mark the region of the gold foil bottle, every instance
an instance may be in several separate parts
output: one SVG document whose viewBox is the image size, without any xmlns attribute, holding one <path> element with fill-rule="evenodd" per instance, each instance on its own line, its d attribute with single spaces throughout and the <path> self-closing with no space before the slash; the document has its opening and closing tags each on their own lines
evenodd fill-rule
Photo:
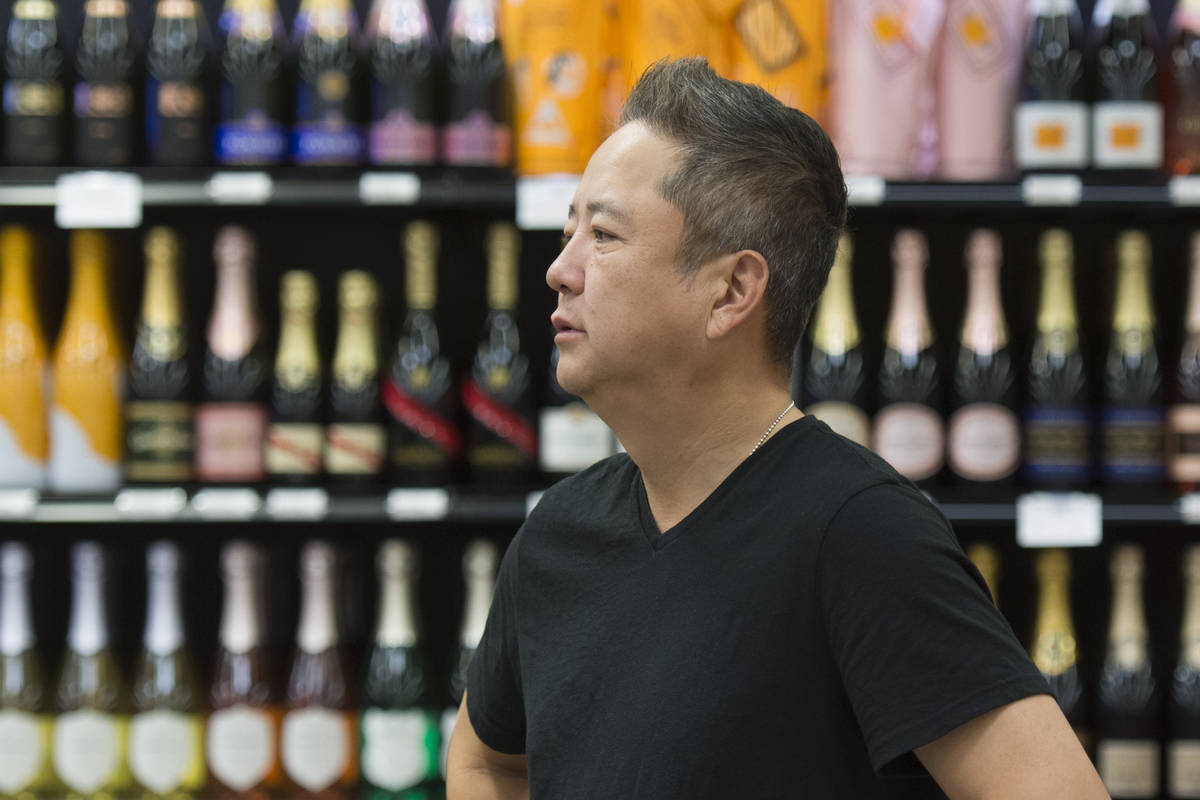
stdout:
<svg viewBox="0 0 1200 800">
<path fill-rule="evenodd" d="M 274 367 L 274 382 L 271 400 L 271 422 L 267 434 L 265 459 L 268 474 L 275 480 L 302 481 L 319 474 L 324 436 L 323 424 L 322 367 L 317 347 L 316 320 L 319 293 L 315 279 L 310 272 L 294 270 L 283 274 L 280 291 L 281 329 Z"/>
<path fill-rule="evenodd" d="M 1038 601 L 1031 655 L 1036 666 L 1046 678 L 1060 707 L 1086 749 L 1090 750 L 1091 736 L 1086 727 L 1088 721 L 1084 704 L 1084 688 L 1078 670 L 1078 645 L 1071 611 L 1070 596 L 1071 564 L 1066 550 L 1057 549 L 1039 551 L 1034 561 L 1038 586 Z"/>
<path fill-rule="evenodd" d="M 1166 460 L 1169 478 L 1186 491 L 1194 489 L 1200 481 L 1200 232 L 1193 232 L 1190 241 L 1190 275 L 1182 344 L 1177 366 L 1173 400 L 1167 412 Z"/>
<path fill-rule="evenodd" d="M 339 326 L 330 379 L 330 412 L 324 452 L 326 472 L 340 480 L 367 481 L 377 478 L 383 469 L 386 452 L 386 434 L 383 426 L 380 396 L 380 374 L 377 329 L 378 287 L 370 274 L 360 270 L 352 270 L 343 274 L 339 282 Z"/>
<path fill-rule="evenodd" d="M 966 553 L 979 571 L 987 586 L 994 604 L 999 605 L 1000 558 L 996 548 L 986 543 L 976 542 L 966 549 Z"/>
<path fill-rule="evenodd" d="M 41 325 L 34 288 L 33 237 L 27 229 L 16 226 L 6 226 L 0 230 L 0 487 L 23 488 L 41 488 L 45 485 L 49 446 L 44 393 L 48 363 L 46 342 Z"/>
</svg>

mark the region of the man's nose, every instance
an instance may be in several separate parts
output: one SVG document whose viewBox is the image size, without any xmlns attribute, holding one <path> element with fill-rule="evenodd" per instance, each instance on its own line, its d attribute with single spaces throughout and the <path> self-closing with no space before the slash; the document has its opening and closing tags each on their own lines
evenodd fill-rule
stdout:
<svg viewBox="0 0 1200 800">
<path fill-rule="evenodd" d="M 576 242 L 576 237 L 572 236 L 548 269 L 546 275 L 546 280 L 549 287 L 557 293 L 580 294 L 583 289 L 583 276 L 582 259 L 578 251 L 581 243 Z"/>
</svg>

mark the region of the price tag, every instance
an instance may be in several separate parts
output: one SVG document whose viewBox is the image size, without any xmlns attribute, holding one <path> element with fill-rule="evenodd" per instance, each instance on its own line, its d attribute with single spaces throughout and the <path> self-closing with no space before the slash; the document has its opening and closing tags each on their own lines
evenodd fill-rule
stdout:
<svg viewBox="0 0 1200 800">
<path fill-rule="evenodd" d="M 62 174 L 56 181 L 56 224 L 62 229 L 95 228 L 135 228 L 141 225 L 143 208 L 143 189 L 141 177 L 131 173 L 96 171 Z"/>
<path fill-rule="evenodd" d="M 883 203 L 886 197 L 886 182 L 881 176 L 867 175 L 846 175 L 845 180 L 848 196 L 848 205 L 853 206 L 877 206 Z"/>
<path fill-rule="evenodd" d="M 323 488 L 300 488 L 292 489 L 282 488 L 269 490 L 266 499 L 266 511 L 269 516 L 276 519 L 288 519 L 321 520 L 327 515 L 329 504 L 329 495 Z"/>
<path fill-rule="evenodd" d="M 187 496 L 184 489 L 177 487 L 170 488 L 138 488 L 120 490 L 114 500 L 114 507 L 122 517 L 138 519 L 165 519 L 177 516 L 184 511 L 187 505 Z"/>
<path fill-rule="evenodd" d="M 413 205 L 419 200 L 421 184 L 418 176 L 412 173 L 399 172 L 395 173 L 364 173 L 359 180 L 358 190 L 360 199 L 365 205 Z"/>
<path fill-rule="evenodd" d="M 551 175 L 519 178 L 516 184 L 516 222 L 519 229 L 526 230 L 561 230 L 567 221 L 568 211 L 581 176 L 570 174 Z"/>
<path fill-rule="evenodd" d="M 445 519 L 449 512 L 449 493 L 443 489 L 431 488 L 433 489 L 394 489 L 389 492 L 386 499 L 386 512 L 391 519 L 399 521 L 420 521 Z"/>
<path fill-rule="evenodd" d="M 251 518 L 258 512 L 262 504 L 259 494 L 251 488 L 209 488 L 198 491 L 191 501 L 191 509 L 197 516 L 207 519 L 235 519 L 242 520 Z"/>
<path fill-rule="evenodd" d="M 530 515 L 542 498 L 544 491 L 536 491 L 528 494 L 526 500 L 526 518 Z"/>
<path fill-rule="evenodd" d="M 39 492 L 34 489 L 2 489 L 0 493 L 0 519 L 23 519 L 32 517 L 37 507 L 39 499 Z"/>
<path fill-rule="evenodd" d="M 1180 498 L 1180 514 L 1182 521 L 1186 524 L 1200 524 L 1200 492 L 1195 492 L 1185 495 Z"/>
<path fill-rule="evenodd" d="M 267 203 L 274 195 L 274 181 L 266 172 L 217 172 L 207 181 L 205 189 L 207 195 L 214 203 L 225 204 L 259 205 Z"/>
<path fill-rule="evenodd" d="M 1200 205 L 1200 176 L 1173 176 L 1168 183 L 1168 193 L 1173 206 L 1195 206 Z"/>
<path fill-rule="evenodd" d="M 1020 496 L 1017 501 L 1016 529 L 1017 541 L 1020 546 L 1033 548 L 1056 547 L 1088 547 L 1100 545 L 1102 538 L 1102 524 L 1103 514 L 1101 498 L 1096 494 L 1035 492 Z"/>
<path fill-rule="evenodd" d="M 1029 175 L 1022 180 L 1021 192 L 1024 203 L 1030 206 L 1075 206 L 1081 204 L 1083 193 L 1083 183 L 1078 175 Z"/>
</svg>

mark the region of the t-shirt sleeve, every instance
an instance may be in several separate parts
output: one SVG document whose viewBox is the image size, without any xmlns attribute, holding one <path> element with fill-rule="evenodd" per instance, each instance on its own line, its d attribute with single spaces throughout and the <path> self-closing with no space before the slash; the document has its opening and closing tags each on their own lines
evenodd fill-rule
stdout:
<svg viewBox="0 0 1200 800">
<path fill-rule="evenodd" d="M 517 612 L 520 533 L 517 534 L 502 560 L 484 633 L 468 668 L 467 685 L 467 710 L 472 725 L 478 737 L 485 745 L 501 753 L 520 754 L 525 752 L 525 725 L 524 704 L 520 673 Z"/>
<path fill-rule="evenodd" d="M 818 591 L 830 646 L 875 771 L 883 776 L 925 772 L 911 750 L 931 742 L 981 714 L 1027 696 L 1048 692 L 1048 686 L 1017 640 L 1009 624 L 993 604 L 982 577 L 962 551 L 947 521 L 917 490 L 893 483 L 868 487 L 848 500 L 831 520 L 822 542 L 818 565 Z"/>
</svg>

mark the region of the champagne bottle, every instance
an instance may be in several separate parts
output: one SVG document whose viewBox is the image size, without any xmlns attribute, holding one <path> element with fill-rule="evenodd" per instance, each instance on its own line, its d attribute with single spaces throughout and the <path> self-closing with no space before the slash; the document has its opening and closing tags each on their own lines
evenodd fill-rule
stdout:
<svg viewBox="0 0 1200 800">
<path fill-rule="evenodd" d="M 1113 594 L 1107 649 L 1099 680 L 1097 703 L 1097 767 L 1106 787 L 1114 799 L 1158 797 L 1160 788 L 1159 695 L 1149 656 L 1149 636 L 1143 606 L 1143 552 L 1135 545 L 1121 545 L 1113 551 L 1111 567 Z"/>
<path fill-rule="evenodd" d="M 1042 233 L 1039 247 L 1042 275 L 1041 299 L 1037 319 L 1037 329 L 1028 370 L 1029 387 L 1025 417 L 1025 475 L 1033 485 L 1055 488 L 1083 486 L 1089 482 L 1091 470 L 1090 443 L 1090 402 L 1086 359 L 1083 353 L 1074 293 L 1072 241 L 1068 233 L 1059 228 Z"/>
<path fill-rule="evenodd" d="M 433 484 L 447 482 L 463 452 L 461 436 L 454 422 L 456 397 L 450 363 L 441 350 L 439 333 L 435 318 L 437 279 L 436 269 L 438 244 L 437 230 L 431 223 L 420 221 L 408 224 L 404 236 L 407 310 L 392 358 L 390 372 L 382 387 L 383 401 L 388 411 L 390 431 L 390 462 L 393 478 L 403 484 Z"/>
<path fill-rule="evenodd" d="M 448 705 L 443 712 L 441 723 L 442 752 L 440 757 L 441 771 L 445 776 L 446 752 L 466 687 L 469 664 L 483 636 L 494 590 L 499 554 L 496 546 L 489 541 L 479 539 L 473 541 L 467 546 L 463 560 L 463 573 L 466 590 L 463 616 L 458 644 L 452 662 L 452 669 L 449 687 Z"/>
<path fill-rule="evenodd" d="M 1179 655 L 1171 683 L 1169 702 L 1169 728 L 1166 765 L 1167 789 L 1169 795 L 1180 800 L 1200 797 L 1200 546 L 1194 545 L 1186 549 L 1182 569 L 1186 586 Z"/>
<path fill-rule="evenodd" d="M 291 481 L 311 480 L 320 473 L 324 433 L 322 421 L 323 407 L 323 380 L 321 362 L 317 349 L 316 326 L 318 287 L 311 273 L 293 269 L 282 276 L 280 303 L 282 321 L 277 354 L 275 360 L 270 423 L 266 439 L 265 463 L 268 474 L 276 480 Z"/>
<path fill-rule="evenodd" d="M 879 372 L 879 409 L 875 418 L 872 440 L 875 451 L 903 475 L 913 481 L 929 481 L 940 473 L 944 464 L 945 440 L 944 423 L 939 412 L 940 376 L 933 332 L 927 309 L 924 282 L 928 253 L 925 237 L 916 230 L 901 230 L 893 242 L 894 284 L 892 303 L 887 325 L 886 346 Z"/>
<path fill-rule="evenodd" d="M 52 754 L 55 772 L 66 788 L 68 797 L 74 797 L 121 793 L 130 786 L 126 752 L 128 698 L 109 637 L 106 591 L 108 572 L 104 551 L 95 542 L 81 542 L 72 546 L 72 600 L 67 645 L 56 690 L 58 716 L 54 725 Z"/>
<path fill-rule="evenodd" d="M 1157 35 L 1148 0 L 1098 0 L 1094 11 L 1092 25 L 1097 37 L 1096 61 L 1097 67 L 1093 125 L 1094 161 L 1097 168 L 1138 169 L 1160 169 L 1163 164 L 1163 110 L 1159 101 Z"/>
<path fill-rule="evenodd" d="M 1111 340 L 1106 359 L 1105 386 L 1105 406 L 1103 416 L 1103 473 L 1106 481 L 1117 484 L 1161 482 L 1165 474 L 1162 393 L 1162 375 L 1157 352 L 1155 322 L 1150 291 L 1150 241 L 1144 232 L 1127 230 L 1119 236 L 1117 243 L 1117 281 Z"/>
<path fill-rule="evenodd" d="M 47 715 L 49 698 L 33 625 L 30 592 L 32 557 L 27 546 L 14 541 L 0 545 L 0 794 L 9 797 L 35 797 L 51 788 L 53 777 L 51 766 L 51 720 Z"/>
<path fill-rule="evenodd" d="M 475 477 L 486 482 L 519 482 L 526 478 L 537 457 L 536 431 L 532 422 L 528 357 L 522 349 L 517 325 L 519 233 L 510 223 L 492 223 L 487 232 L 488 269 L 487 280 L 488 314 L 476 353 L 472 372 L 464 379 L 462 389 L 463 404 L 469 416 L 467 460 Z"/>
<path fill-rule="evenodd" d="M 203 372 L 204 399 L 196 412 L 196 475 L 202 481 L 257 481 L 262 479 L 266 410 L 263 396 L 267 378 L 267 368 L 263 352 L 262 331 L 256 301 L 254 270 L 255 246 L 249 231 L 229 225 L 218 232 L 214 252 L 217 265 L 217 283 L 214 303 L 208 326 Z"/>
<path fill-rule="evenodd" d="M 435 161 L 437 147 L 436 108 L 437 54 L 432 25 L 425 0 L 374 0 L 368 20 L 367 35 L 370 64 L 370 109 L 369 154 L 371 163 L 382 165 L 416 165 L 431 164 Z"/>
<path fill-rule="evenodd" d="M 361 721 L 361 759 L 365 798 L 403 797 L 405 791 L 425 787 L 438 778 L 438 724 L 431 697 L 431 675 L 418 624 L 416 593 L 419 568 L 416 554 L 408 544 L 398 540 L 388 540 L 379 549 L 377 566 L 380 590 L 377 628 L 367 664 Z"/>
<path fill-rule="evenodd" d="M 962 481 L 977 485 L 994 485 L 1010 479 L 1020 464 L 1020 427 L 1013 409 L 1015 398 L 1015 376 L 1000 293 L 1001 242 L 998 236 L 991 230 L 978 230 L 972 233 L 967 245 L 968 297 L 954 374 L 954 411 L 948 424 L 948 458 L 951 469 Z"/>
<path fill-rule="evenodd" d="M 128 481 L 157 483 L 191 480 L 193 460 L 193 434 L 191 396 L 192 381 L 187 333 L 180 290 L 180 242 L 173 230 L 161 227 L 150 230 L 145 240 L 146 273 L 141 312 L 130 366 L 128 397 L 125 407 L 126 425 L 126 477 Z"/>
<path fill-rule="evenodd" d="M 0 487 L 41 488 L 45 485 L 49 446 L 43 390 L 48 363 L 46 341 L 42 331 L 34 287 L 33 240 L 30 230 L 17 226 L 0 227 L 0 354 L 0 437 Z"/>
<path fill-rule="evenodd" d="M 136 116 L 139 110 L 135 86 L 138 55 L 131 12 L 128 0 L 86 0 L 83 27 L 76 50 L 76 69 L 78 76 L 74 90 L 75 159 L 79 164 L 91 166 L 124 166 L 132 163 L 135 156 Z"/>
<path fill-rule="evenodd" d="M 1182 175 L 1196 172 L 1200 167 L 1200 0 L 1181 0 L 1176 7 L 1170 23 L 1169 46 L 1170 79 L 1169 118 L 1167 124 L 1167 165 L 1171 172 Z"/>
<path fill-rule="evenodd" d="M 133 778 L 148 796 L 190 797 L 204 788 L 203 721 L 201 714 L 203 699 L 186 643 L 181 611 L 179 578 L 180 558 L 178 545 L 165 541 L 152 544 L 147 550 L 147 609 L 143 648 L 138 658 L 133 685 L 134 714 L 130 726 L 129 760 Z"/>
<path fill-rule="evenodd" d="M 1035 665 L 1047 679 L 1051 690 L 1064 714 L 1086 749 L 1090 748 L 1090 736 L 1083 684 L 1078 670 L 1078 648 L 1071 612 L 1069 593 L 1071 575 L 1070 562 L 1066 550 L 1041 550 L 1036 557 L 1035 565 L 1039 589 L 1037 609 L 1031 655 Z"/>
<path fill-rule="evenodd" d="M 1018 168 L 1029 170 L 1082 169 L 1090 160 L 1090 111 L 1087 101 L 1083 24 L 1076 0 L 1031 0 L 1029 11 L 1032 20 L 1024 57 L 1021 94 L 1014 115 L 1014 158 Z"/>
<path fill-rule="evenodd" d="M 386 434 L 382 419 L 377 328 L 378 287 L 370 274 L 360 270 L 351 270 L 343 274 L 339 282 L 340 321 L 332 368 L 330 388 L 330 416 L 324 451 L 326 471 L 340 481 L 371 482 L 378 478 L 383 468 L 386 449 Z"/>
<path fill-rule="evenodd" d="M 360 50 L 357 15 L 350 0 L 303 0 L 295 21 L 294 39 L 298 53 L 299 68 L 296 103 L 296 121 L 292 136 L 291 151 L 296 164 L 352 165 L 361 162 L 364 152 L 358 81 Z"/>
<path fill-rule="evenodd" d="M 52 165 L 64 161 L 65 112 L 64 51 L 59 38 L 58 5 L 54 0 L 19 0 L 13 4 L 4 59 L 5 79 L 3 90 L 4 126 L 4 161 L 21 165 Z"/>
<path fill-rule="evenodd" d="M 451 0 L 447 18 L 445 63 L 446 67 L 446 94 L 445 125 L 441 132 L 441 151 L 443 160 L 449 165 L 504 167 L 512 161 L 512 136 L 509 126 L 507 80 L 504 57 L 498 32 L 496 0 Z"/>
<path fill-rule="evenodd" d="M 357 770 L 357 747 L 355 727 L 351 710 L 354 706 L 351 687 L 340 650 L 340 637 L 335 604 L 337 559 L 333 548 L 321 541 L 307 544 L 301 555 L 302 604 L 295 651 L 287 692 L 287 711 L 282 721 L 281 754 L 285 775 L 302 791 L 330 796 L 347 795 L 354 786 Z"/>
<path fill-rule="evenodd" d="M 851 269 L 853 247 L 849 235 L 843 234 L 824 290 L 819 300 L 810 329 L 810 345 L 803 378 L 804 412 L 818 417 L 837 433 L 863 446 L 868 446 L 870 435 L 870 422 L 865 409 L 866 385 L 865 362 L 861 337 L 852 294 Z"/>
<path fill-rule="evenodd" d="M 1200 231 L 1192 234 L 1191 243 L 1189 292 L 1184 323 L 1184 331 L 1176 376 L 1174 403 L 1169 406 L 1167 414 L 1166 458 L 1169 477 L 1183 489 L 1191 491 L 1200 480 Z"/>
<path fill-rule="evenodd" d="M 205 730 L 206 758 L 210 774 L 209 794 L 219 797 L 233 796 L 258 800 L 270 800 L 281 781 L 278 752 L 279 730 L 278 697 L 272 683 L 273 670 L 266 638 L 263 590 L 263 555 L 256 547 L 244 542 L 232 542 L 223 548 L 221 558 L 224 587 L 224 601 L 219 632 L 219 646 L 213 674 L 210 698 L 212 712 Z"/>
<path fill-rule="evenodd" d="M 202 4 L 197 0 L 158 0 L 147 54 L 146 137 L 148 156 L 155 164 L 194 165 L 206 160 L 210 150 L 209 104 L 210 35 Z"/>
<path fill-rule="evenodd" d="M 53 357 L 53 404 L 51 409 L 49 485 L 58 492 L 102 492 L 115 490 L 120 483 L 122 447 L 124 439 L 121 403 L 126 364 L 109 297 L 110 244 L 103 234 L 92 231 L 75 231 L 70 240 L 72 262 L 71 285 L 65 314 Z"/>
<path fill-rule="evenodd" d="M 222 164 L 267 165 L 280 163 L 287 155 L 288 141 L 286 128 L 287 102 L 286 98 L 288 45 L 275 0 L 226 0 L 219 22 L 222 36 L 220 105 L 215 147 L 217 160 Z"/>
<path fill-rule="evenodd" d="M 999 555 L 994 547 L 988 544 L 977 542 L 968 547 L 966 553 L 979 571 L 987 586 L 994 603 L 999 606 L 999 587 L 1000 565 Z"/>
<path fill-rule="evenodd" d="M 548 476 L 559 478 L 578 472 L 613 454 L 615 441 L 611 428 L 579 398 L 566 391 L 557 380 L 558 348 L 554 345 L 551 352 L 546 399 L 539 413 L 539 429 L 538 434 L 539 454 L 538 461 L 541 471 Z"/>
</svg>

